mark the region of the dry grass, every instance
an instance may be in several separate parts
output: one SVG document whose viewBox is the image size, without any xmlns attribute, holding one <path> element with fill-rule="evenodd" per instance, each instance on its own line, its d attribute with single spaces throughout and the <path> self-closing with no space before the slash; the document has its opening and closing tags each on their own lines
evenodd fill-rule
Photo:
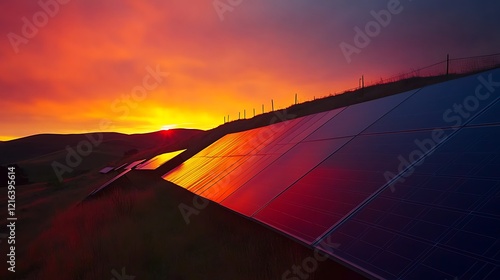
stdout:
<svg viewBox="0 0 500 280">
<path fill-rule="evenodd" d="M 178 209 L 179 202 L 191 203 L 192 195 L 186 191 L 155 177 L 142 174 L 132 174 L 128 180 L 138 188 L 130 190 L 116 189 L 105 196 L 70 208 L 56 216 L 48 229 L 32 242 L 23 269 L 15 275 L 33 279 L 112 279 L 112 269 L 119 271 L 125 266 L 127 274 L 136 276 L 136 279 L 281 279 L 283 273 L 295 264 L 300 264 L 304 258 L 314 255 L 311 250 L 262 226 L 241 217 L 215 204 L 211 204 L 198 215 L 191 216 L 191 223 L 187 226 Z M 352 277 L 357 275 L 329 260 L 320 264 L 319 269 L 307 279 L 325 279 Z"/>
</svg>

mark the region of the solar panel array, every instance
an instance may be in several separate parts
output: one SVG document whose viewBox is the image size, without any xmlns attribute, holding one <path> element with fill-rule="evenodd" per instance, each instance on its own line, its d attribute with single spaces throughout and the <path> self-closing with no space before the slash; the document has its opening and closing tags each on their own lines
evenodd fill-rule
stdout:
<svg viewBox="0 0 500 280">
<path fill-rule="evenodd" d="M 111 179 L 102 185 L 93 190 L 92 192 L 87 195 L 87 198 L 95 195 L 100 192 L 125 175 L 129 172 L 135 167 L 141 163 L 144 162 L 144 159 L 136 161 L 135 161 L 131 163 L 127 163 L 117 168 L 113 169 L 115 171 L 120 169 L 124 166 L 125 166 L 118 175 L 115 176 Z M 107 173 L 108 173 L 112 172 L 109 169 Z"/>
<path fill-rule="evenodd" d="M 185 149 L 181 150 L 165 153 L 158 155 L 147 161 L 136 166 L 135 165 L 135 169 L 142 170 L 154 170 L 156 169 L 160 166 L 164 164 L 181 153 L 185 151 Z"/>
<path fill-rule="evenodd" d="M 377 278 L 398 279 L 500 279 L 500 88 L 492 81 L 500 80 L 500 69 L 487 72 L 380 99 L 225 136 L 165 175 L 164 179 L 171 181 L 197 194 L 270 226 L 329 254 L 334 258 Z"/>
</svg>

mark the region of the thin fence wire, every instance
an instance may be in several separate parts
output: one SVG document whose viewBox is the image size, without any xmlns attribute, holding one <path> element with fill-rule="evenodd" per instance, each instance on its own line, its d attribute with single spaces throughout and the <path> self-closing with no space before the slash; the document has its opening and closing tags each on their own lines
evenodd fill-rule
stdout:
<svg viewBox="0 0 500 280">
<path fill-rule="evenodd" d="M 382 78 L 378 80 L 373 80 L 364 84 L 365 87 L 395 82 L 411 78 L 422 77 L 422 78 L 429 77 L 434 77 L 447 75 L 456 75 L 467 74 L 486 70 L 498 67 L 500 67 L 500 53 L 495 54 L 458 58 L 446 59 L 427 66 L 391 76 L 387 78 Z M 341 92 L 331 93 L 328 95 L 320 97 L 319 98 L 338 95 L 363 88 L 361 86 L 346 89 Z"/>
<path fill-rule="evenodd" d="M 448 75 L 460 75 L 473 73 L 495 68 L 500 66 L 500 53 L 486 55 L 458 58 L 452 58 L 437 62 L 433 64 L 417 69 L 413 69 L 408 72 L 402 73 L 383 79 L 377 80 L 373 80 L 364 84 L 364 87 L 366 87 L 395 82 L 411 78 L 417 78 L 434 77 Z M 334 96 L 357 90 L 362 88 L 360 78 L 360 86 L 333 93 L 323 96 L 316 96 L 312 99 L 308 100 L 303 100 L 300 102 L 310 101 L 330 96 Z M 224 118 L 224 122 L 229 122 L 229 115 L 228 118 Z"/>
<path fill-rule="evenodd" d="M 498 67 L 500 66 L 500 53 L 487 55 L 459 58 L 453 58 L 448 60 L 444 60 L 425 67 L 400 74 L 384 79 L 366 84 L 365 87 L 380 84 L 394 82 L 410 78 L 419 77 L 429 77 L 456 74 L 456 75 L 472 73 Z"/>
</svg>

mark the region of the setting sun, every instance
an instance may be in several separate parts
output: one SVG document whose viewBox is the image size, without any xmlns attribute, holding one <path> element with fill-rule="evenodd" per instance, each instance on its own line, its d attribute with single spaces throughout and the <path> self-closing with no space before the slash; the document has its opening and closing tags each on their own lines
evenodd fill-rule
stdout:
<svg viewBox="0 0 500 280">
<path fill-rule="evenodd" d="M 161 130 L 167 131 L 169 130 L 177 127 L 177 125 L 173 124 L 169 124 L 171 125 L 166 125 L 162 126 Z"/>
</svg>

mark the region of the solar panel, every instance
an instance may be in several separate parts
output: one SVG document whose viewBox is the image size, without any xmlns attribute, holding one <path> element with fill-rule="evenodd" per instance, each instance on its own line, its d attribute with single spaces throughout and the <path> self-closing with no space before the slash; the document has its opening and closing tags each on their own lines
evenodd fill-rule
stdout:
<svg viewBox="0 0 500 280">
<path fill-rule="evenodd" d="M 230 195 L 250 179 L 264 169 L 275 160 L 276 160 L 277 156 L 270 155 L 266 156 L 250 156 L 241 161 L 241 165 L 240 165 L 229 173 L 215 181 L 210 186 L 198 194 L 217 202 L 220 202 Z"/>
<path fill-rule="evenodd" d="M 191 182 L 190 185 L 189 190 L 197 194 L 204 192 L 205 190 L 209 188 L 218 181 L 222 179 L 227 175 L 233 172 L 243 163 L 248 160 L 248 157 L 242 156 L 234 156 L 232 157 L 222 158 L 216 161 L 214 159 L 214 167 L 208 172 L 205 170 L 202 171 L 202 178 L 199 180 Z"/>
<path fill-rule="evenodd" d="M 491 170 L 488 166 L 495 163 L 500 156 L 500 147 L 494 144 L 500 142 L 500 127 L 464 128 L 442 145 L 419 166 L 415 170 L 413 174 L 397 184 L 395 188 L 387 188 L 326 236 L 342 244 L 338 249 L 329 249 L 330 253 L 384 278 L 415 279 L 425 277 L 472 279 L 488 278 L 500 264 L 500 181 L 496 173 L 481 170 Z M 428 158 L 432 162 L 441 161 L 441 168 L 429 175 L 427 171 L 419 173 L 419 168 L 426 165 Z M 466 158 L 467 162 L 465 169 L 461 165 Z M 451 152 L 455 153 L 453 157 L 447 156 Z M 399 256 L 398 262 L 393 261 Z"/>
<path fill-rule="evenodd" d="M 474 119 L 471 123 L 471 125 L 497 124 L 500 123 L 500 113 L 499 115 L 500 109 L 500 100 L 497 100 L 496 102 L 481 114 Z"/>
<path fill-rule="evenodd" d="M 289 186 L 299 179 L 335 151 L 350 140 L 349 138 L 299 143 L 257 175 L 251 179 L 225 199 L 221 204 L 236 211 L 246 215 L 251 216 L 283 191 Z"/>
<path fill-rule="evenodd" d="M 138 160 L 131 163 L 124 168 L 126 170 L 130 170 L 132 169 L 141 163 L 144 162 L 144 159 L 140 160 Z"/>
<path fill-rule="evenodd" d="M 423 88 L 367 129 L 364 133 L 374 133 L 411 130 L 424 129 L 430 129 L 440 127 L 459 127 L 479 113 L 496 99 L 493 94 L 488 98 L 482 100 L 476 97 L 476 89 L 481 83 L 481 77 L 487 77 L 488 73 L 494 76 L 500 76 L 500 68 L 483 74 L 475 75 L 430 86 Z"/>
<path fill-rule="evenodd" d="M 327 112 L 316 114 L 306 117 L 304 117 L 302 122 L 292 128 L 291 131 L 288 131 L 284 138 L 279 141 L 280 144 L 297 143 L 301 141 L 312 132 L 316 130 L 326 122 L 346 108 L 340 108 Z"/>
<path fill-rule="evenodd" d="M 171 152 L 161 154 L 143 163 L 136 166 L 136 169 L 145 170 L 153 170 L 159 167 L 168 161 L 181 153 L 185 151 L 185 150 L 186 149 L 182 150 Z"/>
<path fill-rule="evenodd" d="M 114 169 L 115 171 L 118 170 L 122 169 L 123 168 L 129 164 L 130 163 L 125 163 L 119 166 Z"/>
<path fill-rule="evenodd" d="M 414 94 L 417 91 L 415 90 L 379 99 L 353 105 L 348 107 L 333 118 L 316 131 L 309 136 L 306 140 L 318 140 L 335 138 L 340 137 L 353 136 L 358 134 L 405 100 Z"/>
<path fill-rule="evenodd" d="M 124 170 L 119 174 L 114 177 L 99 187 L 93 190 L 87 197 L 89 197 L 96 194 L 123 176 L 127 173 L 131 171 L 131 169 L 127 169 L 125 170 Z"/>
<path fill-rule="evenodd" d="M 116 169 L 113 167 L 105 167 L 99 171 L 100 173 L 105 174 L 106 174 Z"/>
<path fill-rule="evenodd" d="M 388 178 L 383 174 L 387 171 L 396 171 L 400 163 L 398 158 L 399 154 L 410 154 L 415 148 L 414 140 L 426 136 L 428 132 L 417 132 L 392 135 L 368 135 L 355 138 L 341 148 L 293 185 L 255 216 L 259 220 L 308 243 L 312 242 L 387 182 Z M 309 142 L 314 145 L 317 141 Z"/>
</svg>

